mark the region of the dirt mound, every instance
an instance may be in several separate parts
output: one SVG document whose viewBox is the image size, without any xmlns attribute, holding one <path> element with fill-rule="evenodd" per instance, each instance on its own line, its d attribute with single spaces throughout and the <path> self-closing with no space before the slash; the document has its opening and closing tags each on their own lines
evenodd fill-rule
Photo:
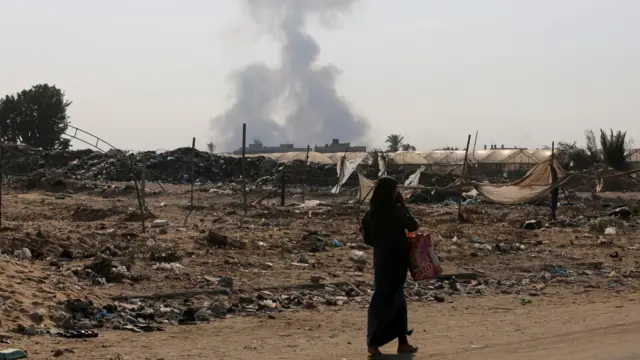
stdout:
<svg viewBox="0 0 640 360">
<path fill-rule="evenodd" d="M 81 298 L 87 294 L 84 286 L 75 277 L 62 274 L 55 274 L 45 271 L 38 265 L 16 260 L 9 256 L 0 255 L 0 287 L 2 291 L 0 295 L 0 328 L 6 331 L 15 329 L 16 324 L 29 325 L 37 325 L 49 327 L 64 320 L 68 316 L 57 303 L 68 298 Z"/>
<path fill-rule="evenodd" d="M 77 206 L 73 211 L 71 215 L 73 221 L 86 222 L 102 221 L 108 218 L 115 216 L 120 215 L 124 213 L 124 211 L 113 207 L 107 208 L 97 208 L 82 204 Z"/>
</svg>

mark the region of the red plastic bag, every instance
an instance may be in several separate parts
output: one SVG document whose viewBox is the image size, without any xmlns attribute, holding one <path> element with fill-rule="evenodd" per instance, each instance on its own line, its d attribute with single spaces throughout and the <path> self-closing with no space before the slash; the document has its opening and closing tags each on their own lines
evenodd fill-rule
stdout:
<svg viewBox="0 0 640 360">
<path fill-rule="evenodd" d="M 437 277 L 442 271 L 439 261 L 434 249 L 430 234 L 418 231 L 418 232 L 409 234 L 410 252 L 410 272 L 411 276 L 414 281 L 427 280 Z"/>
</svg>

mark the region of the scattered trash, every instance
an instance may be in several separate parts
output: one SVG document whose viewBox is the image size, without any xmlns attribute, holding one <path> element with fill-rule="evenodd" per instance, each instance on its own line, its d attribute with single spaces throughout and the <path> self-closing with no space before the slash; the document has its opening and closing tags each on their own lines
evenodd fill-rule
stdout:
<svg viewBox="0 0 640 360">
<path fill-rule="evenodd" d="M 11 360 L 25 358 L 28 356 L 27 352 L 21 349 L 10 349 L 12 348 L 8 349 L 0 350 L 0 360 Z"/>
<path fill-rule="evenodd" d="M 543 226 L 541 222 L 542 221 L 536 220 L 528 220 L 530 221 L 526 221 L 522 224 L 521 228 L 531 230 L 541 229 Z"/>
<path fill-rule="evenodd" d="M 350 254 L 349 259 L 357 263 L 363 263 L 361 264 L 367 263 L 367 256 L 364 252 L 357 250 L 352 250 Z"/>
<path fill-rule="evenodd" d="M 66 338 L 75 339 L 79 339 L 94 338 L 98 337 L 98 333 L 94 331 L 90 330 L 69 330 L 71 331 L 67 331 L 59 333 L 58 332 L 58 336 Z"/>
<path fill-rule="evenodd" d="M 54 357 L 59 357 L 64 355 L 65 354 L 73 354 L 75 353 L 73 349 L 67 348 L 63 348 L 65 349 L 59 349 L 52 351 Z"/>
<path fill-rule="evenodd" d="M 163 220 L 157 219 L 158 220 L 154 220 L 149 226 L 149 227 L 156 228 L 164 227 L 168 225 L 168 221 L 167 220 Z"/>
</svg>

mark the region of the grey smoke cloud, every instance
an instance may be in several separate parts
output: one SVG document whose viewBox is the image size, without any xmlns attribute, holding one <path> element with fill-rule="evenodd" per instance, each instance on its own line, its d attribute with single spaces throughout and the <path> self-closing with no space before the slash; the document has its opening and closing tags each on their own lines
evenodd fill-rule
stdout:
<svg viewBox="0 0 640 360">
<path fill-rule="evenodd" d="M 316 65 L 320 50 L 318 42 L 306 32 L 306 22 L 311 17 L 317 17 L 324 26 L 333 27 L 340 15 L 346 14 L 357 0 L 245 0 L 245 4 L 254 21 L 267 30 L 280 44 L 281 59 L 279 67 L 271 68 L 264 64 L 253 64 L 233 73 L 231 79 L 235 87 L 235 103 L 225 112 L 212 119 L 211 125 L 219 149 L 225 151 L 234 150 L 241 146 L 241 123 L 247 123 L 247 140 L 257 136 L 266 145 L 275 145 L 291 141 L 300 146 L 325 144 L 333 138 L 339 138 L 343 141 L 356 141 L 365 137 L 370 127 L 367 119 L 354 113 L 346 102 L 338 93 L 335 86 L 340 70 L 334 65 Z M 273 119 L 273 114 L 283 112 L 287 113 L 282 125 Z"/>
</svg>

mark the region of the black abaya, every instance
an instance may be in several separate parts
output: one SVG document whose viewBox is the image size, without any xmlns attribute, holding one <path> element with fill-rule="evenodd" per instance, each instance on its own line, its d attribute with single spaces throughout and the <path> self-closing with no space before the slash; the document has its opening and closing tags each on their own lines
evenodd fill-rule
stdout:
<svg viewBox="0 0 640 360">
<path fill-rule="evenodd" d="M 404 206 L 398 205 L 396 209 L 391 209 L 383 219 L 379 218 L 372 220 L 371 211 L 367 212 L 363 219 L 363 226 L 365 241 L 374 247 L 374 274 L 375 290 L 368 309 L 367 346 L 372 347 L 380 347 L 396 339 L 405 344 L 408 331 L 407 304 L 404 294 L 404 286 L 409 266 L 409 244 L 405 231 L 416 231 L 419 227 L 416 221 Z"/>
</svg>

